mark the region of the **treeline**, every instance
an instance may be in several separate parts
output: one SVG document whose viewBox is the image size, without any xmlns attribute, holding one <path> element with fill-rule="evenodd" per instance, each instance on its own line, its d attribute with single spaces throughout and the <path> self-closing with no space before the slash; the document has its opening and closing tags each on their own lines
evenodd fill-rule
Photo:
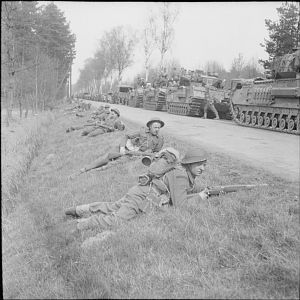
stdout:
<svg viewBox="0 0 300 300">
<path fill-rule="evenodd" d="M 105 32 L 103 36 L 99 41 L 99 45 L 93 58 L 90 58 L 86 60 L 84 67 L 80 72 L 79 78 L 74 89 L 74 90 L 88 92 L 94 94 L 99 94 L 103 91 L 109 91 L 122 80 L 122 76 L 125 69 L 131 65 L 133 61 L 133 51 L 136 44 L 136 39 L 135 35 L 127 30 L 123 26 L 113 27 L 110 31 Z"/>
<path fill-rule="evenodd" d="M 270 57 L 266 60 L 259 60 L 252 58 L 247 61 L 241 52 L 233 59 L 229 70 L 226 70 L 222 64 L 214 60 L 208 61 L 203 65 L 196 68 L 208 73 L 217 73 L 221 79 L 229 80 L 235 78 L 253 78 L 263 76 L 264 68 L 268 68 L 275 57 L 283 55 L 290 52 L 300 41 L 300 29 L 299 6 L 292 2 L 285 2 L 277 9 L 279 17 L 279 21 L 265 20 L 266 27 L 269 32 L 269 39 L 265 39 L 261 45 Z M 87 92 L 94 94 L 106 93 L 116 87 L 121 80 L 124 69 L 130 66 L 132 62 L 133 51 L 138 44 L 135 37 L 126 33 L 123 27 L 117 27 L 106 33 L 101 39 L 99 48 L 93 58 L 88 59 L 80 73 L 79 78 L 75 87 L 76 92 Z M 175 66 L 178 70 L 182 67 L 176 59 L 165 61 L 165 56 L 170 48 L 174 35 L 174 30 L 173 25 L 176 20 L 178 13 L 169 2 L 159 3 L 157 12 L 149 16 L 145 23 L 145 27 L 137 34 L 139 43 L 142 47 L 144 56 L 144 71 L 136 75 L 133 82 L 125 82 L 128 84 L 136 83 L 138 77 L 143 77 L 148 82 L 153 82 L 160 72 L 162 67 L 166 67 L 168 73 L 170 78 Z M 150 66 L 150 58 L 155 49 L 159 51 L 160 55 L 160 63 L 156 66 Z M 195 60 L 200 59 L 195 56 Z"/>
<path fill-rule="evenodd" d="M 72 63 L 75 56 L 75 35 L 71 33 L 69 26 L 64 15 L 53 2 L 46 5 L 38 6 L 38 1 L 1 1 L 1 8 L 1 107 L 7 109 L 7 116 L 6 120 L 8 125 L 11 118 L 13 108 L 18 107 L 20 112 L 20 118 L 25 110 L 25 118 L 30 108 L 34 112 L 52 107 L 61 99 L 66 95 L 67 85 Z"/>
</svg>

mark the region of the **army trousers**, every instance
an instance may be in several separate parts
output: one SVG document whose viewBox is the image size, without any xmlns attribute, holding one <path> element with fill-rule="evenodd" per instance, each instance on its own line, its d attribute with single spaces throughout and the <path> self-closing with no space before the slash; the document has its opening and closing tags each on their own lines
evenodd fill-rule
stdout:
<svg viewBox="0 0 300 300">
<path fill-rule="evenodd" d="M 158 206 L 161 200 L 159 194 L 150 185 L 144 186 L 136 185 L 129 190 L 122 198 L 115 202 L 97 202 L 81 205 L 76 207 L 76 214 L 84 219 L 78 221 L 77 228 L 80 230 L 84 230 L 98 228 L 104 230 L 113 226 L 119 226 L 121 222 L 129 220 L 142 213 L 146 213 L 155 207 Z"/>
<path fill-rule="evenodd" d="M 86 128 L 82 131 L 81 135 L 84 136 L 92 136 L 89 134 L 91 134 L 95 131 L 102 131 L 104 130 L 103 129 L 96 126 L 86 126 Z M 101 132 L 103 133 L 105 132 Z"/>
<path fill-rule="evenodd" d="M 206 102 L 205 106 L 204 107 L 204 118 L 207 118 L 207 112 L 208 108 L 214 113 L 216 118 L 219 119 L 219 115 L 218 112 L 215 107 L 213 103 L 210 102 Z"/>
<path fill-rule="evenodd" d="M 103 134 L 107 132 L 107 130 L 103 128 L 98 128 L 94 130 L 93 131 L 88 133 L 87 136 L 89 137 L 93 137 Z"/>
</svg>

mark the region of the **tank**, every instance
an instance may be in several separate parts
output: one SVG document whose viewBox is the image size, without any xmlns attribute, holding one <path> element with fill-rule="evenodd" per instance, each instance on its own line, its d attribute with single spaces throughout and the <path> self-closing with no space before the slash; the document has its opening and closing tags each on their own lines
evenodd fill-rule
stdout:
<svg viewBox="0 0 300 300">
<path fill-rule="evenodd" d="M 201 84 L 195 85 L 197 84 L 185 83 L 187 84 L 182 84 L 178 87 L 173 88 L 169 89 L 167 96 L 166 102 L 167 106 L 167 112 L 173 114 L 191 116 L 195 116 L 199 115 L 200 108 L 201 104 L 204 104 L 205 96 L 205 88 Z"/>
<path fill-rule="evenodd" d="M 132 107 L 143 107 L 143 104 L 144 90 L 142 86 L 140 86 L 135 89 L 132 90 L 130 94 L 128 105 Z"/>
<path fill-rule="evenodd" d="M 231 108 L 234 121 L 239 125 L 288 133 L 299 134 L 300 93 L 300 76 L 299 69 L 300 51 L 299 48 L 290 53 L 285 55 L 274 60 L 272 65 L 271 78 L 256 78 L 235 87 L 232 91 L 230 99 Z"/>
<path fill-rule="evenodd" d="M 226 98 L 227 93 L 222 88 L 218 88 L 213 85 L 221 80 L 217 78 L 212 76 L 200 75 L 195 80 L 191 80 L 187 77 L 183 76 L 180 79 L 178 87 L 170 89 L 167 96 L 167 109 L 168 113 L 191 116 L 199 116 L 203 115 L 207 96 L 206 89 L 203 85 L 204 82 L 208 88 L 208 92 L 210 96 L 214 99 L 214 104 L 219 113 L 221 118 L 231 119 L 230 107 L 228 98 Z M 214 115 L 208 110 L 208 117 L 214 117 Z"/>
<path fill-rule="evenodd" d="M 168 110 L 166 108 L 166 96 L 168 91 L 167 87 L 162 87 L 152 88 L 153 87 L 145 89 L 143 105 L 143 108 L 149 110 L 164 111 Z"/>
</svg>

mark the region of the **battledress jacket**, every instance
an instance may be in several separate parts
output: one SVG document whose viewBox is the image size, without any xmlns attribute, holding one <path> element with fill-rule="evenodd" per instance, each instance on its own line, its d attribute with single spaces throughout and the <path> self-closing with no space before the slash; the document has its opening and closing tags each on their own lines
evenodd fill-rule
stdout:
<svg viewBox="0 0 300 300">
<path fill-rule="evenodd" d="M 203 189 L 199 183 L 195 184 L 195 179 L 188 169 L 183 166 L 179 166 L 165 174 L 161 179 L 168 189 L 170 194 L 170 201 L 169 203 L 171 206 L 178 207 L 185 205 L 188 200 L 187 198 L 187 194 L 198 193 Z M 196 195 L 195 198 L 199 198 L 200 201 L 200 196 Z"/>
<path fill-rule="evenodd" d="M 105 125 L 111 128 L 110 131 L 120 130 L 124 130 L 124 126 L 125 127 L 121 120 L 120 121 L 119 117 L 115 117 L 117 118 L 109 118 L 104 121 L 103 125 Z M 106 131 L 108 131 L 107 129 Z"/>
<path fill-rule="evenodd" d="M 120 143 L 120 147 L 125 147 L 127 140 L 129 139 L 131 140 L 133 145 L 139 146 L 139 150 L 142 151 L 150 150 L 152 152 L 158 152 L 162 149 L 164 142 L 164 137 L 160 135 L 156 136 L 151 134 L 148 128 L 146 128 L 142 127 L 139 131 L 131 133 L 126 134 L 124 138 Z"/>
</svg>

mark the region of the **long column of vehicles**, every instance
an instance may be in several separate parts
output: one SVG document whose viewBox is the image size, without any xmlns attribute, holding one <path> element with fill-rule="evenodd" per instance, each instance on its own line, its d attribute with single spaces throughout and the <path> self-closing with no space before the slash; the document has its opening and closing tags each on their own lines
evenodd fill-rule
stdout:
<svg viewBox="0 0 300 300">
<path fill-rule="evenodd" d="M 101 95 L 80 94 L 76 96 L 88 100 L 114 103 L 151 110 L 164 111 L 173 114 L 202 117 L 209 102 L 214 105 L 221 119 L 232 119 L 239 125 L 295 134 L 300 134 L 299 124 L 300 114 L 300 51 L 297 47 L 290 53 L 275 59 L 266 78 L 240 79 L 222 80 L 213 74 L 205 74 L 199 70 L 183 72 L 178 76 L 173 76 L 170 80 L 164 72 L 154 83 L 145 83 L 141 77 L 135 87 L 127 85 L 120 85 L 116 91 Z M 208 110 L 207 117 L 212 119 L 215 115 L 213 111 Z"/>
</svg>

